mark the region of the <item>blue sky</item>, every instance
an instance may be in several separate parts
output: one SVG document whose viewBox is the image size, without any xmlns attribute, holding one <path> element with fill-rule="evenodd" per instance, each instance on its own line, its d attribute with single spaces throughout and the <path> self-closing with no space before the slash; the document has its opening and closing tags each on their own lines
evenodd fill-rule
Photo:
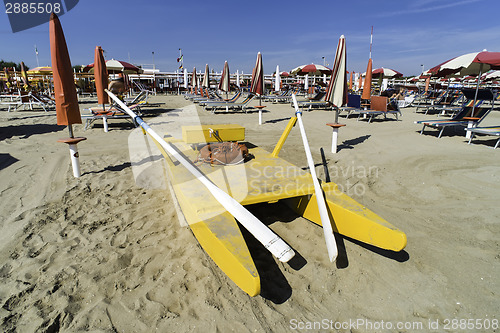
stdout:
<svg viewBox="0 0 500 333">
<path fill-rule="evenodd" d="M 453 57 L 466 53 L 484 50 L 500 51 L 500 21 L 496 18 L 500 8 L 500 0 L 353 0 L 349 1 L 323 0 L 308 2 L 294 0 L 284 1 L 269 0 L 235 1 L 211 0 L 149 0 L 145 1 L 115 0 L 81 0 L 74 9 L 60 17 L 73 65 L 92 63 L 95 45 L 103 46 L 107 60 L 113 58 L 151 67 L 153 51 L 155 66 L 164 72 L 177 70 L 178 49 L 182 48 L 185 66 L 190 72 L 193 67 L 203 71 L 206 64 L 220 72 L 226 59 L 232 72 L 239 70 L 249 74 L 255 63 L 257 52 L 263 53 L 264 72 L 269 75 L 279 64 L 282 71 L 307 63 L 323 63 L 323 56 L 332 65 L 338 40 L 341 34 L 346 36 L 348 71 L 365 72 L 369 54 L 370 30 L 374 25 L 372 57 L 374 68 L 383 67 L 393 68 L 407 75 L 420 74 L 423 65 L 427 69 Z M 34 45 L 38 47 L 40 65 L 50 65 L 48 23 L 22 32 L 12 33 L 7 16 L 3 10 L 0 19 L 0 31 L 2 43 L 0 58 L 7 61 L 24 62 L 32 68 L 37 66 Z"/>
</svg>

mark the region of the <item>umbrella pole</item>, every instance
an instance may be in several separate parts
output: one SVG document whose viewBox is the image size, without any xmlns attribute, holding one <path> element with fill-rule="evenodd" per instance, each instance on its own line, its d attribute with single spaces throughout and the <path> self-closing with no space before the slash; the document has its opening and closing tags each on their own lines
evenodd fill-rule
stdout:
<svg viewBox="0 0 500 333">
<path fill-rule="evenodd" d="M 218 187 L 191 162 L 178 152 L 174 147 L 155 132 L 147 124 L 112 93 L 106 90 L 110 97 L 132 117 L 134 122 L 140 126 L 167 152 L 181 164 L 197 179 L 205 186 L 219 203 L 232 215 L 269 251 L 281 262 L 288 262 L 295 254 L 292 248 L 287 244 L 277 235 L 252 214 L 237 201 Z"/>
<path fill-rule="evenodd" d="M 483 66 L 482 62 L 480 65 L 479 73 L 477 81 L 475 94 L 474 101 L 472 109 L 471 117 L 474 117 L 475 106 L 477 99 L 478 91 L 480 82 L 480 78 L 482 74 Z M 470 132 L 468 131 L 468 133 L 472 133 Z"/>
<path fill-rule="evenodd" d="M 75 138 L 73 133 L 72 124 L 68 125 L 69 135 L 71 137 L 67 138 L 58 140 L 58 142 L 60 142 L 68 144 L 70 152 L 70 157 L 72 165 L 73 174 L 75 178 L 77 178 L 81 176 L 81 174 L 79 162 L 79 156 L 77 148 L 77 144 L 81 141 L 86 140 L 86 138 L 82 137 Z"/>
<path fill-rule="evenodd" d="M 323 194 L 323 191 L 316 175 L 315 168 L 304 127 L 301 117 L 302 113 L 299 109 L 295 94 L 292 94 L 292 97 L 301 134 L 308 164 L 314 186 L 318 208 L 321 220 L 329 258 L 331 262 L 335 261 L 338 255 L 338 251 L 333 232 L 333 230 Z"/>
<path fill-rule="evenodd" d="M 102 104 L 103 111 L 102 115 L 104 131 L 105 132 L 107 133 L 109 131 L 108 126 L 106 112 L 105 108 L 105 104 Z"/>
</svg>

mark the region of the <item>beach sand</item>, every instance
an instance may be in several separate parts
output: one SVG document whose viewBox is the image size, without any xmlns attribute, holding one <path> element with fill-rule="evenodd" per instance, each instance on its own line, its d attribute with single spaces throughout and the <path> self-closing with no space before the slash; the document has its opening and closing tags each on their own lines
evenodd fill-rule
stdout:
<svg viewBox="0 0 500 333">
<path fill-rule="evenodd" d="M 321 228 L 296 215 L 279 202 L 250 207 L 251 211 L 293 247 L 299 255 L 293 264 L 281 264 L 248 235 L 248 242 L 262 280 L 262 295 L 251 298 L 225 276 L 198 244 L 188 227 L 181 225 L 163 173 L 163 159 L 154 146 L 146 145 L 148 152 L 140 148 L 145 142 L 131 124 L 121 120 L 111 120 L 109 133 L 104 133 L 100 122 L 85 132 L 82 125 L 74 125 L 75 135 L 87 137 L 79 146 L 82 177 L 73 178 L 67 147 L 56 140 L 67 136 L 67 128 L 56 125 L 55 112 L 32 111 L 0 112 L 0 305 L 0 330 L 5 332 L 253 332 L 323 331 L 366 332 L 412 332 L 421 328 L 425 331 L 458 331 L 452 325 L 468 319 L 493 327 L 498 317 L 500 285 L 500 207 L 500 149 L 492 150 L 493 140 L 484 136 L 469 146 L 462 133 L 448 132 L 439 140 L 435 129 L 419 135 L 421 127 L 412 122 L 436 116 L 416 114 L 413 108 L 404 108 L 400 121 L 388 120 L 362 121 L 340 118 L 347 126 L 339 130 L 339 154 L 330 153 L 331 129 L 324 124 L 333 121 L 333 112 L 320 110 L 304 113 L 303 118 L 315 162 L 321 164 L 320 147 L 324 149 L 331 178 L 349 195 L 406 233 L 408 240 L 407 248 L 399 253 L 381 250 L 349 239 L 338 237 L 340 255 L 336 263 L 329 262 Z M 144 120 L 156 124 L 175 123 L 183 107 L 196 110 L 202 123 L 236 123 L 246 127 L 246 140 L 271 151 L 294 111 L 289 104 L 267 104 L 263 125 L 258 126 L 258 113 L 209 113 L 178 96 L 154 96 L 151 101 L 163 103 Z M 303 169 L 307 166 L 299 130 L 295 127 L 279 155 Z M 494 110 L 482 125 L 500 124 L 500 112 Z M 81 111 L 96 102 L 88 100 L 81 104 Z M 323 168 L 318 166 L 318 176 L 324 180 Z"/>
</svg>

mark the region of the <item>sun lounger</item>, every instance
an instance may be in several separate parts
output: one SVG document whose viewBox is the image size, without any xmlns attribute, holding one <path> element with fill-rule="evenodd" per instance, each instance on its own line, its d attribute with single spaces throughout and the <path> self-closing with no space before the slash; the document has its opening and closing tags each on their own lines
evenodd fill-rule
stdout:
<svg viewBox="0 0 500 333">
<path fill-rule="evenodd" d="M 428 114 L 429 111 L 433 111 L 439 114 L 444 115 L 448 112 L 452 112 L 453 114 L 461 109 L 459 105 L 460 101 L 465 97 L 460 91 L 454 91 L 449 93 L 439 101 L 426 107 L 425 110 L 425 114 Z"/>
<path fill-rule="evenodd" d="M 91 114 L 83 115 L 81 117 L 85 122 L 84 130 L 87 130 L 97 120 L 102 120 L 103 122 L 105 132 L 108 132 L 108 125 L 107 121 L 111 119 L 124 119 L 131 122 L 135 127 L 136 125 L 130 117 L 118 104 L 114 103 L 108 108 L 98 107 L 85 109 L 91 112 Z M 131 104 L 126 103 L 131 110 L 140 111 L 141 106 L 147 102 L 143 99 L 143 100 L 138 99 L 139 103 Z"/>
<path fill-rule="evenodd" d="M 486 135 L 497 136 L 498 138 L 494 147 L 495 150 L 499 145 L 500 143 L 500 126 L 492 126 L 490 127 L 483 127 L 467 128 L 466 131 L 470 132 L 470 138 L 468 144 L 471 144 L 475 134 L 481 134 Z"/>
<path fill-rule="evenodd" d="M 364 118 L 368 118 L 368 124 L 376 117 L 382 115 L 386 119 L 389 114 L 395 115 L 396 120 L 398 120 L 398 114 L 401 115 L 401 113 L 398 107 L 396 100 L 392 100 L 385 96 L 371 96 L 370 103 L 370 110 L 360 110 L 358 113 L 358 122 L 361 118 L 362 115 L 364 120 Z"/>
<path fill-rule="evenodd" d="M 476 101 L 474 104 L 475 89 L 464 89 L 463 91 L 468 101 L 459 113 L 449 120 L 426 120 L 414 122 L 417 124 L 422 124 L 423 126 L 420 134 L 423 134 L 425 128 L 428 127 L 440 130 L 437 138 L 440 138 L 445 128 L 464 127 L 470 128 L 477 127 L 493 108 L 494 104 L 491 102 L 491 106 L 481 107 L 482 103 L 486 100 L 490 100 L 493 101 L 494 97 L 492 91 L 485 89 L 479 90 Z M 468 139 L 471 132 L 467 132 L 467 137 Z"/>
<path fill-rule="evenodd" d="M 208 99 L 200 100 L 199 101 L 193 100 L 193 102 L 197 103 L 202 106 L 203 106 L 207 103 L 224 102 L 228 102 L 233 103 L 237 101 L 240 97 L 242 93 L 241 91 L 237 91 L 231 98 L 227 99 L 225 99 L 219 95 L 215 92 L 214 91 L 214 96 L 216 96 L 212 99 Z"/>
<path fill-rule="evenodd" d="M 255 96 L 255 94 L 251 93 L 246 96 L 246 98 L 240 103 L 225 101 L 227 102 L 207 102 L 204 106 L 205 110 L 211 110 L 214 114 L 217 109 L 220 109 L 225 108 L 227 112 L 229 109 L 234 110 L 241 110 L 245 112 L 246 114 L 246 109 L 247 109 L 250 102 Z"/>
<path fill-rule="evenodd" d="M 360 95 L 352 94 L 348 94 L 348 98 L 347 105 L 339 108 L 339 114 L 343 112 L 347 112 L 346 119 L 352 114 L 352 113 L 361 111 L 361 97 Z"/>
<path fill-rule="evenodd" d="M 314 108 L 325 109 L 333 109 L 334 106 L 329 102 L 322 99 L 326 96 L 326 92 L 322 91 L 320 91 L 313 97 L 308 100 L 304 101 L 298 101 L 298 106 L 302 108 L 306 108 L 310 110 Z"/>
<path fill-rule="evenodd" d="M 418 98 L 417 101 L 416 110 L 415 108 L 415 113 L 419 111 L 420 109 L 424 108 L 424 109 L 431 105 L 435 104 L 444 98 L 445 94 L 446 94 L 446 90 L 443 90 L 439 92 L 427 92 L 429 93 L 423 95 L 422 98 Z"/>
<path fill-rule="evenodd" d="M 13 109 L 15 112 L 21 105 L 24 109 L 27 105 L 31 111 L 34 106 L 38 106 L 47 112 L 50 108 L 55 106 L 54 100 L 47 96 L 33 92 L 23 94 L 3 95 L 0 104 L 7 105 L 8 107 L 8 113 Z"/>
</svg>

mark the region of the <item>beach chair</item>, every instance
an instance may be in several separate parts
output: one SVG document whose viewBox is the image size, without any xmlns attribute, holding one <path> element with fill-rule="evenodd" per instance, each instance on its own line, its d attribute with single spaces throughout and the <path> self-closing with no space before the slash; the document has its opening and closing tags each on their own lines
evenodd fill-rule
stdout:
<svg viewBox="0 0 500 333">
<path fill-rule="evenodd" d="M 439 139 L 446 128 L 466 127 L 470 129 L 478 126 L 482 121 L 490 112 L 493 108 L 494 104 L 493 101 L 494 97 L 491 90 L 485 89 L 478 90 L 477 99 L 474 103 L 475 89 L 464 89 L 463 92 L 468 101 L 464 106 L 460 112 L 455 115 L 451 120 L 430 120 L 416 121 L 415 124 L 422 124 L 423 126 L 419 134 L 423 134 L 425 128 L 428 127 L 440 130 L 438 137 Z M 492 101 L 491 106 L 482 107 L 484 100 L 488 100 Z M 467 139 L 472 132 L 468 131 L 467 134 Z"/>
<path fill-rule="evenodd" d="M 370 103 L 370 110 L 360 110 L 358 113 L 358 120 L 368 118 L 368 124 L 376 117 L 382 115 L 386 119 L 389 114 L 395 115 L 396 120 L 398 120 L 398 115 L 401 115 L 398 105 L 395 99 L 390 99 L 385 96 L 371 96 Z M 363 116 L 363 118 L 360 117 Z"/>
<path fill-rule="evenodd" d="M 84 130 L 87 130 L 97 120 L 103 120 L 104 131 L 108 133 L 108 120 L 124 119 L 132 123 L 135 127 L 137 126 L 130 117 L 117 103 L 113 103 L 109 108 L 95 107 L 84 109 L 90 111 L 90 114 L 82 115 L 81 117 L 85 122 Z M 146 96 L 142 95 L 143 96 L 138 96 L 133 100 L 134 104 L 129 103 L 125 103 L 131 110 L 135 110 L 135 112 L 140 113 L 142 107 L 146 102 Z"/>
<path fill-rule="evenodd" d="M 241 103 L 231 102 L 227 101 L 221 102 L 209 102 L 205 103 L 204 108 L 206 110 L 210 110 L 214 114 L 216 110 L 222 108 L 220 109 L 225 108 L 227 113 L 228 109 L 235 110 L 241 110 L 245 112 L 246 114 L 246 111 L 250 102 L 255 96 L 255 94 L 251 93 L 249 93 Z"/>
<path fill-rule="evenodd" d="M 242 93 L 239 89 L 231 98 L 227 99 L 226 99 L 219 95 L 216 91 L 212 91 L 211 93 L 213 94 L 213 98 L 209 99 L 205 98 L 206 99 L 193 100 L 193 102 L 197 103 L 202 106 L 203 106 L 207 103 L 216 102 L 228 102 L 233 103 L 237 101 L 241 96 Z"/>
<path fill-rule="evenodd" d="M 449 92 L 443 97 L 438 101 L 430 105 L 425 108 L 425 114 L 428 114 L 429 111 L 433 111 L 439 114 L 445 115 L 447 111 L 455 112 L 461 109 L 457 104 L 465 97 L 460 90 L 455 90 Z"/>
<path fill-rule="evenodd" d="M 492 126 L 488 127 L 483 127 L 467 128 L 466 131 L 470 132 L 470 138 L 468 142 L 470 145 L 475 135 L 476 134 L 489 135 L 493 136 L 497 136 L 498 138 L 495 145 L 493 149 L 495 149 L 499 146 L 500 142 L 500 126 Z"/>
<path fill-rule="evenodd" d="M 423 98 L 419 100 L 416 106 L 415 113 L 419 111 L 421 109 L 426 109 L 431 105 L 438 104 L 445 96 L 447 92 L 446 90 L 442 90 L 438 92 L 431 92 Z"/>
<path fill-rule="evenodd" d="M 298 101 L 298 106 L 303 109 L 306 108 L 310 110 L 314 108 L 319 109 L 333 109 L 334 106 L 329 102 L 324 100 L 326 96 L 326 92 L 322 91 L 320 91 L 313 97 L 306 101 Z M 294 107 L 293 105 L 292 103 L 292 107 Z"/>
<path fill-rule="evenodd" d="M 353 113 L 361 111 L 361 95 L 352 94 L 348 94 L 348 100 L 347 105 L 339 108 L 339 114 L 342 112 L 347 112 L 346 119 Z"/>
</svg>

